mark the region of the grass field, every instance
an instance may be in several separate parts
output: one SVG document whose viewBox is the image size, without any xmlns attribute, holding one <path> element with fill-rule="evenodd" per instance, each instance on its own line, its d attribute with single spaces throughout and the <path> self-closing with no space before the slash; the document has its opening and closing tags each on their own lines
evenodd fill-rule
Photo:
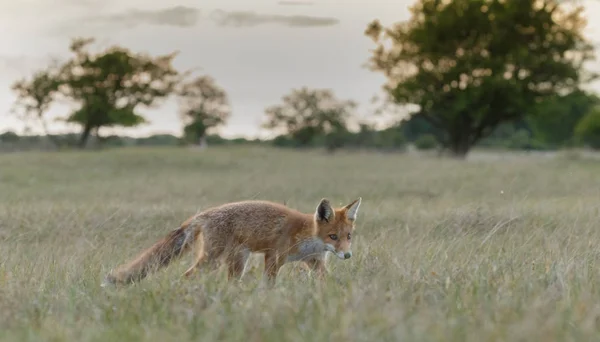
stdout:
<svg viewBox="0 0 600 342">
<path fill-rule="evenodd" d="M 185 149 L 125 149 L 95 152 L 21 153 L 0 155 L 0 340 L 23 341 L 271 341 L 590 341 L 600 339 L 600 162 L 562 158 L 515 157 L 460 161 L 399 155 L 342 153 L 333 157 L 321 152 L 301 152 L 238 147 L 210 149 L 202 152 Z M 254 198 L 273 200 L 310 213 L 324 196 L 337 205 L 345 204 L 359 196 L 363 198 L 353 242 L 353 257 L 347 261 L 329 258 L 330 277 L 323 285 L 309 278 L 296 265 L 284 265 L 275 289 L 267 290 L 261 285 L 262 258 L 253 257 L 241 284 L 227 284 L 225 270 L 184 281 L 179 275 L 191 264 L 192 254 L 133 286 L 120 289 L 99 287 L 105 272 L 144 249 L 199 210 L 226 202 Z"/>
</svg>

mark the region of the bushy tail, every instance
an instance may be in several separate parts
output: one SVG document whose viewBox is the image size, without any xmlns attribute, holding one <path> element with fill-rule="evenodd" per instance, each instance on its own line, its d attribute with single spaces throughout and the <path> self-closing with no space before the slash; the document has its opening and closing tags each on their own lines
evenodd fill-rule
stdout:
<svg viewBox="0 0 600 342">
<path fill-rule="evenodd" d="M 104 280 L 101 286 L 121 284 L 127 284 L 141 280 L 151 273 L 166 266 L 172 261 L 179 257 L 189 250 L 195 239 L 194 235 L 198 235 L 191 231 L 192 226 L 186 223 L 180 227 L 172 231 L 165 237 L 157 242 L 152 246 L 144 251 L 131 261 L 125 264 L 120 266 L 115 270 L 111 270 Z"/>
</svg>

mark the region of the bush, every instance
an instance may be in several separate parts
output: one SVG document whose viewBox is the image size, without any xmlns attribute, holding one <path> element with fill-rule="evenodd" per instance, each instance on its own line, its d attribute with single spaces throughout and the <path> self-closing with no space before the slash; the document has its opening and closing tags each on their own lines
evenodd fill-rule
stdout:
<svg viewBox="0 0 600 342">
<path fill-rule="evenodd" d="M 600 149 L 600 108 L 596 108 L 584 116 L 578 123 L 575 128 L 575 136 L 577 140 L 583 144 L 588 146 L 594 149 Z"/>
<path fill-rule="evenodd" d="M 350 133 L 346 129 L 342 128 L 340 129 L 336 129 L 329 133 L 324 136 L 323 142 L 327 151 L 332 152 L 343 147 L 349 141 Z"/>
<path fill-rule="evenodd" d="M 424 134 L 416 139 L 415 141 L 415 145 L 417 149 L 422 150 L 428 150 L 436 148 L 438 145 L 438 143 L 436 139 L 433 135 L 429 134 Z"/>
<path fill-rule="evenodd" d="M 295 144 L 293 140 L 289 137 L 285 135 L 279 135 L 272 140 L 272 144 L 277 147 L 284 147 L 286 148 L 295 147 Z"/>
<path fill-rule="evenodd" d="M 0 135 L 0 143 L 15 143 L 19 141 L 20 137 L 15 133 L 11 131 L 8 131 L 1 134 Z"/>
<path fill-rule="evenodd" d="M 406 140 L 404 136 L 400 130 L 394 127 L 377 132 L 373 143 L 375 147 L 379 149 L 390 150 L 404 150 L 406 144 Z"/>
</svg>

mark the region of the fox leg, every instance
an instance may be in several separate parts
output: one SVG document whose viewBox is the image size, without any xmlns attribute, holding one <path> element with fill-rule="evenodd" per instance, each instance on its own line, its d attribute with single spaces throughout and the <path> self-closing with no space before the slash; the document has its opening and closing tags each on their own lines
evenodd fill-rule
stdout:
<svg viewBox="0 0 600 342">
<path fill-rule="evenodd" d="M 204 256 L 202 252 L 202 254 L 198 253 L 200 255 L 197 255 L 195 260 L 194 264 L 185 271 L 184 275 L 185 277 L 189 277 L 196 271 L 200 268 L 204 260 Z"/>
<path fill-rule="evenodd" d="M 311 271 L 314 271 L 319 279 L 324 279 L 327 273 L 327 269 L 325 265 L 325 260 L 324 260 L 320 258 L 313 258 L 303 261 L 303 264 L 307 266 Z"/>
<path fill-rule="evenodd" d="M 229 279 L 237 279 L 239 280 L 242 276 L 244 272 L 247 262 L 250 256 L 250 251 L 245 248 L 239 248 L 238 250 L 234 251 L 228 255 L 227 261 L 228 267 L 228 275 Z"/>
<path fill-rule="evenodd" d="M 193 264 L 184 274 L 185 278 L 191 276 L 194 272 L 200 268 L 205 260 L 206 255 L 204 245 L 204 237 L 201 232 L 197 234 L 196 233 L 194 246 L 195 248 L 195 260 Z"/>
<path fill-rule="evenodd" d="M 203 268 L 208 271 L 212 271 L 218 269 L 220 264 L 218 258 L 219 257 L 214 257 L 212 253 L 207 253 L 198 257 L 194 263 L 184 274 L 185 277 L 189 277 L 201 268 Z"/>
<path fill-rule="evenodd" d="M 276 251 L 269 251 L 265 253 L 265 265 L 264 274 L 266 277 L 269 286 L 274 286 L 276 281 L 277 274 L 285 261 L 285 257 L 280 257 Z"/>
</svg>

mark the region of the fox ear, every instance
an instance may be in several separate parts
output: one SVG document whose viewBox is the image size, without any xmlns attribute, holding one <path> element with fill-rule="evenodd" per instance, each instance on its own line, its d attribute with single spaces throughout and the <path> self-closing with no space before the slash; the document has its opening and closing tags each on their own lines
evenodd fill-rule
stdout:
<svg viewBox="0 0 600 342">
<path fill-rule="evenodd" d="M 356 220 L 358 210 L 360 206 L 362 197 L 359 197 L 359 198 L 355 200 L 351 203 L 349 204 L 345 207 L 346 211 L 346 215 L 349 220 L 354 221 Z"/>
<path fill-rule="evenodd" d="M 324 221 L 329 222 L 334 216 L 334 211 L 330 204 L 329 200 L 323 198 L 320 202 L 316 209 L 315 216 L 318 222 L 319 221 Z"/>
</svg>

